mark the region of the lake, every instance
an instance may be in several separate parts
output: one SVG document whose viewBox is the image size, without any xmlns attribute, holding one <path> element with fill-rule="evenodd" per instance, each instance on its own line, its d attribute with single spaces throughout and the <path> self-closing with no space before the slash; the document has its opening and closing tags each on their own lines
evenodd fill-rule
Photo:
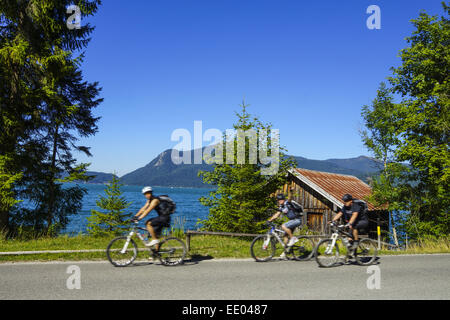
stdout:
<svg viewBox="0 0 450 320">
<path fill-rule="evenodd" d="M 159 187 L 153 187 L 154 195 L 160 195 L 167 194 L 176 202 L 177 208 L 174 214 L 172 214 L 172 225 L 176 218 L 186 219 L 184 229 L 197 229 L 196 223 L 198 219 L 205 219 L 208 214 L 208 208 L 201 205 L 198 199 L 203 196 L 207 196 L 211 189 L 201 188 L 181 188 Z M 80 232 L 86 233 L 87 219 L 91 214 L 91 209 L 99 210 L 96 203 L 100 196 L 105 196 L 104 190 L 107 186 L 100 184 L 83 184 L 82 186 L 87 189 L 88 193 L 84 196 L 82 209 L 78 214 L 70 216 L 70 221 L 66 229 L 63 233 L 76 234 Z M 143 186 L 123 186 L 121 189 L 126 200 L 132 203 L 126 211 L 136 213 L 145 203 L 146 199 L 141 193 Z M 144 220 L 157 215 L 153 210 Z"/>
</svg>

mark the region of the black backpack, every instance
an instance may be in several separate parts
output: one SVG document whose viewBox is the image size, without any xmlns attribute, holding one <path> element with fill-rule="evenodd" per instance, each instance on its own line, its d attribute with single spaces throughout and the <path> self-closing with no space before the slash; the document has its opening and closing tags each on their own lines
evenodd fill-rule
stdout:
<svg viewBox="0 0 450 320">
<path fill-rule="evenodd" d="M 301 205 L 297 202 L 293 200 L 289 200 L 288 202 L 293 210 L 298 216 L 302 216 L 303 214 L 303 206 Z"/>
<path fill-rule="evenodd" d="M 353 202 L 359 204 L 363 209 L 362 213 L 361 214 L 366 217 L 367 217 L 368 211 L 368 206 L 366 202 L 362 200 L 357 199 L 353 199 Z"/>
<path fill-rule="evenodd" d="M 167 195 L 161 195 L 157 197 L 156 198 L 160 200 L 161 204 L 163 204 L 163 211 L 165 211 L 161 214 L 170 215 L 174 213 L 176 209 L 176 205 L 174 201 Z"/>
</svg>

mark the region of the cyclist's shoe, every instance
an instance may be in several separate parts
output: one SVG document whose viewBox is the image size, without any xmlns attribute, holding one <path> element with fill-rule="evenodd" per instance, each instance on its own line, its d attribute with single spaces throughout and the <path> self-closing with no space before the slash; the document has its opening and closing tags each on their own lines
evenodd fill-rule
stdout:
<svg viewBox="0 0 450 320">
<path fill-rule="evenodd" d="M 284 259 L 283 260 L 287 259 L 287 257 L 284 251 L 280 256 L 280 259 Z"/>
<path fill-rule="evenodd" d="M 150 241 L 152 242 L 147 242 L 145 245 L 145 246 L 150 247 L 155 245 L 161 242 L 159 241 L 161 240 L 156 239 L 154 240 Z"/>
<path fill-rule="evenodd" d="M 292 237 L 289 241 L 287 245 L 288 246 L 292 246 L 297 242 L 300 240 L 296 237 Z"/>
<path fill-rule="evenodd" d="M 155 261 L 158 257 L 157 258 L 157 254 L 155 254 L 153 250 L 152 250 L 148 258 L 149 261 L 152 262 L 150 261 Z"/>
<path fill-rule="evenodd" d="M 354 258 L 356 255 L 356 251 L 358 247 L 359 243 L 359 242 L 354 241 L 353 244 L 351 244 L 348 248 L 349 254 L 348 254 L 350 258 Z"/>
</svg>

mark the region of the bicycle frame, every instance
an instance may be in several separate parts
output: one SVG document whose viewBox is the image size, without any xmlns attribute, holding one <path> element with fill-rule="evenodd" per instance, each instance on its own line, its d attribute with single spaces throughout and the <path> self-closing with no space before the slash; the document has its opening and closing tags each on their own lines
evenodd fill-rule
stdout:
<svg viewBox="0 0 450 320">
<path fill-rule="evenodd" d="M 340 225 L 332 224 L 331 227 L 332 232 L 331 236 L 320 241 L 315 248 L 315 258 L 320 267 L 330 267 L 343 260 L 347 263 L 351 259 L 355 259 L 356 263 L 360 265 L 371 265 L 376 258 L 377 250 L 371 238 L 362 238 L 357 246 L 351 246 L 347 238 L 354 239 L 351 233 L 344 231 L 344 225 Z M 338 243 L 337 244 L 337 239 L 341 239 L 343 247 L 347 249 L 345 255 L 341 255 Z"/>
<path fill-rule="evenodd" d="M 345 225 L 340 225 L 338 226 L 332 226 L 333 230 L 334 229 L 332 234 L 330 238 L 332 241 L 325 251 L 326 254 L 331 254 L 332 250 L 334 247 L 336 243 L 336 242 L 339 238 L 343 238 L 343 236 L 348 237 L 353 239 L 353 235 L 349 233 L 342 230 L 342 229 L 344 226 Z"/>
<path fill-rule="evenodd" d="M 272 226 L 270 230 L 267 233 L 267 239 L 264 243 L 265 246 L 267 246 L 272 238 L 273 237 L 281 244 L 284 249 L 284 251 L 287 247 L 282 238 L 285 234 L 285 231 L 280 229 L 278 229 L 274 226 Z"/>
<path fill-rule="evenodd" d="M 139 227 L 136 225 L 134 225 L 132 229 L 129 234 L 128 233 L 127 239 L 122 250 L 120 251 L 123 255 L 125 253 L 127 249 L 132 237 L 135 235 L 145 244 L 145 240 L 143 236 L 137 231 L 139 230 L 143 230 L 147 232 L 148 232 L 145 228 Z"/>
</svg>

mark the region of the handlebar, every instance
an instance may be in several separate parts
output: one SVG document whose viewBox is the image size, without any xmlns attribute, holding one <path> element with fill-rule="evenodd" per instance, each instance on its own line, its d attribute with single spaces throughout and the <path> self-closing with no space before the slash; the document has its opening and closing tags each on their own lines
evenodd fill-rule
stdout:
<svg viewBox="0 0 450 320">
<path fill-rule="evenodd" d="M 332 223 L 331 221 L 330 226 L 338 229 L 343 229 L 347 226 L 343 224 L 338 225 L 337 223 L 333 222 Z"/>
<path fill-rule="evenodd" d="M 274 222 L 268 222 L 267 220 L 266 225 L 269 227 L 273 227 L 276 228 L 281 226 L 278 224 L 272 223 Z"/>
</svg>

